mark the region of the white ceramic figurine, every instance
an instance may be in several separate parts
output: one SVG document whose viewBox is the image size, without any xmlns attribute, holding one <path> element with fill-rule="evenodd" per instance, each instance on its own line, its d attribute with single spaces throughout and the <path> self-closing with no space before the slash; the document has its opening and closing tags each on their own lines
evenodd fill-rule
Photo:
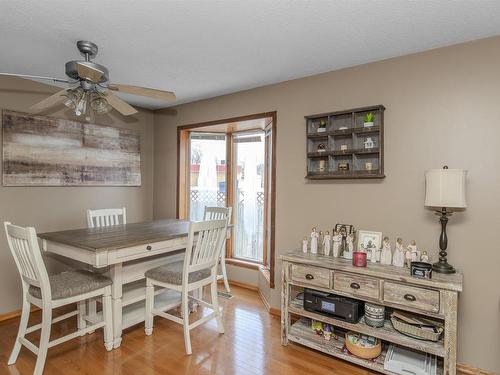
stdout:
<svg viewBox="0 0 500 375">
<path fill-rule="evenodd" d="M 316 227 L 313 227 L 310 235 L 311 237 L 311 242 L 310 246 L 311 252 L 312 254 L 316 254 L 318 249 L 318 242 L 319 234 L 316 229 Z"/>
<path fill-rule="evenodd" d="M 331 245 L 331 236 L 328 230 L 326 232 L 323 238 L 323 247 L 324 255 L 328 256 L 330 255 Z"/>
<path fill-rule="evenodd" d="M 407 246 L 407 250 L 411 251 L 410 252 L 410 255 L 411 261 L 418 261 L 420 256 L 418 255 L 420 255 L 416 245 L 416 241 L 414 240 L 412 240 L 410 244 L 410 245 Z"/>
<path fill-rule="evenodd" d="M 354 248 L 354 237 L 352 234 L 348 234 L 346 239 L 347 247 L 346 251 L 344 251 L 344 255 L 343 255 L 345 259 L 352 259 L 353 252 Z"/>
<path fill-rule="evenodd" d="M 374 248 L 372 251 L 371 257 L 370 260 L 373 263 L 380 262 L 381 258 L 381 251 L 383 251 L 379 248 Z"/>
<path fill-rule="evenodd" d="M 302 249 L 303 253 L 307 253 L 308 251 L 308 241 L 306 237 L 304 237 L 304 239 L 302 241 Z"/>
<path fill-rule="evenodd" d="M 393 260 L 392 264 L 395 266 L 400 267 L 404 267 L 405 263 L 405 252 L 403 248 L 403 241 L 401 238 L 397 238 L 396 244 L 396 248 L 393 256 Z"/>
<path fill-rule="evenodd" d="M 340 249 L 342 241 L 342 236 L 339 231 L 335 231 L 334 233 L 333 240 L 333 257 L 339 257 L 340 255 Z"/>
<path fill-rule="evenodd" d="M 390 241 L 388 237 L 386 235 L 383 240 L 383 245 L 380 260 L 381 264 L 390 265 L 392 264 L 392 253 Z"/>
</svg>

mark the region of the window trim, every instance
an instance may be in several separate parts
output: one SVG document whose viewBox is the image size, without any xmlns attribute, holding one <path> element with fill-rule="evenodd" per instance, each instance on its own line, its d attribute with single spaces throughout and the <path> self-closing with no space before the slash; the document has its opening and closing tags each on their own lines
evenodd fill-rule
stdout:
<svg viewBox="0 0 500 375">
<path fill-rule="evenodd" d="M 201 130 L 206 131 L 206 127 L 218 125 L 227 125 L 225 131 L 222 131 L 226 134 L 227 156 L 226 181 L 233 178 L 232 167 L 234 151 L 233 148 L 233 133 L 239 133 L 237 125 L 240 122 L 270 118 L 272 120 L 262 128 L 258 128 L 266 131 L 271 131 L 272 135 L 271 142 L 271 170 L 268 172 L 271 183 L 270 211 L 268 216 L 265 211 L 265 238 L 270 235 L 269 248 L 266 240 L 264 243 L 264 252 L 263 263 L 260 263 L 243 260 L 233 257 L 232 246 L 232 241 L 228 241 L 228 245 L 226 249 L 226 263 L 242 267 L 258 269 L 264 267 L 269 269 L 269 284 L 271 288 L 275 287 L 274 277 L 275 273 L 275 222 L 276 200 L 276 144 L 277 112 L 273 111 L 212 121 L 182 125 L 177 127 L 177 170 L 176 203 L 176 217 L 179 219 L 188 219 L 188 208 L 187 183 L 189 174 L 187 161 L 190 159 L 189 140 L 189 135 L 191 131 Z M 226 184 L 227 191 L 226 198 L 226 205 L 233 200 L 234 193 L 232 184 Z M 270 252 L 269 263 L 267 265 L 267 252 Z M 248 128 L 240 132 L 248 132 Z"/>
</svg>

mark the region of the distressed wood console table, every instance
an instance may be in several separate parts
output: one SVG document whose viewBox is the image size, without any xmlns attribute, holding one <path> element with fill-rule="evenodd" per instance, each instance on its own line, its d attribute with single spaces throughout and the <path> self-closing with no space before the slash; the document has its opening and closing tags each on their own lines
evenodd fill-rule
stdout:
<svg viewBox="0 0 500 375">
<path fill-rule="evenodd" d="M 438 374 L 452 375 L 456 374 L 457 332 L 457 307 L 458 293 L 462 291 L 463 283 L 461 273 L 449 275 L 434 273 L 432 279 L 419 279 L 410 276 L 408 269 L 369 263 L 365 268 L 353 267 L 351 261 L 319 255 L 295 252 L 282 255 L 282 292 L 281 313 L 282 345 L 287 345 L 291 341 L 354 363 L 385 374 L 394 374 L 384 369 L 384 362 L 387 346 L 376 360 L 365 360 L 354 356 L 344 350 L 344 341 L 342 337 L 336 340 L 327 341 L 313 332 L 310 326 L 310 319 L 321 321 L 346 330 L 351 330 L 376 337 L 387 343 L 392 343 L 438 356 Z M 303 302 L 294 295 L 299 293 L 304 288 L 309 288 L 383 305 L 395 309 L 421 314 L 444 322 L 444 337 L 438 342 L 424 341 L 406 336 L 396 331 L 388 318 L 383 328 L 374 328 L 365 324 L 363 317 L 356 325 L 342 320 L 308 311 L 303 309 Z M 291 315 L 299 320 L 292 322 Z"/>
</svg>

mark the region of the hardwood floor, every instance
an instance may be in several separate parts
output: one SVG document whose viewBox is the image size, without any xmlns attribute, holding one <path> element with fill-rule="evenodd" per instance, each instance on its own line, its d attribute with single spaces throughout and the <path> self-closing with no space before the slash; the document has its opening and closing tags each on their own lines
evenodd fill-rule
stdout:
<svg viewBox="0 0 500 375">
<path fill-rule="evenodd" d="M 190 357 L 185 354 L 182 327 L 172 322 L 155 317 L 153 336 L 145 337 L 143 323 L 125 331 L 121 347 L 111 352 L 105 352 L 101 330 L 93 334 L 72 340 L 49 350 L 45 367 L 45 374 L 62 375 L 85 374 L 93 375 L 206 374 L 254 375 L 263 374 L 309 374 L 364 375 L 373 373 L 364 369 L 293 344 L 283 348 L 280 342 L 280 318 L 269 315 L 256 292 L 232 285 L 233 298 L 229 300 L 220 297 L 220 303 L 224 309 L 225 334 L 218 335 L 215 319 L 193 330 L 191 334 L 193 353 Z M 16 336 L 19 319 L 14 319 L 0 324 L 0 374 L 17 375 L 32 374 L 35 363 L 35 356 L 24 347 L 16 364 L 12 366 L 7 366 L 7 359 Z M 71 318 L 64 322 L 54 325 L 52 338 L 57 337 L 75 328 L 77 319 Z M 35 313 L 29 324 L 38 322 L 40 318 L 39 313 Z M 28 337 L 37 344 L 38 334 L 34 333 Z M 197 314 L 204 313 L 201 308 Z"/>
</svg>

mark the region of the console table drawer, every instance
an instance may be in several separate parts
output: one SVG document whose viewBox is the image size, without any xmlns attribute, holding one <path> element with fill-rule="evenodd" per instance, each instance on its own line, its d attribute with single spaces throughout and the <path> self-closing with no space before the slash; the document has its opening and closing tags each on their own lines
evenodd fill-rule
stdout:
<svg viewBox="0 0 500 375">
<path fill-rule="evenodd" d="M 311 285 L 312 286 L 317 286 L 325 288 L 330 288 L 330 270 L 322 268 L 292 264 L 291 267 L 291 279 L 295 281 Z"/>
<path fill-rule="evenodd" d="M 379 299 L 380 285 L 379 280 L 374 278 L 351 274 L 339 272 L 334 272 L 333 289 L 340 292 L 352 294 L 352 295 L 366 297 L 374 299 Z"/>
<path fill-rule="evenodd" d="M 439 312 L 440 303 L 439 298 L 439 292 L 440 291 L 409 286 L 401 284 L 389 282 L 384 282 L 384 301 L 411 307 L 424 311 L 433 312 Z"/>
</svg>

